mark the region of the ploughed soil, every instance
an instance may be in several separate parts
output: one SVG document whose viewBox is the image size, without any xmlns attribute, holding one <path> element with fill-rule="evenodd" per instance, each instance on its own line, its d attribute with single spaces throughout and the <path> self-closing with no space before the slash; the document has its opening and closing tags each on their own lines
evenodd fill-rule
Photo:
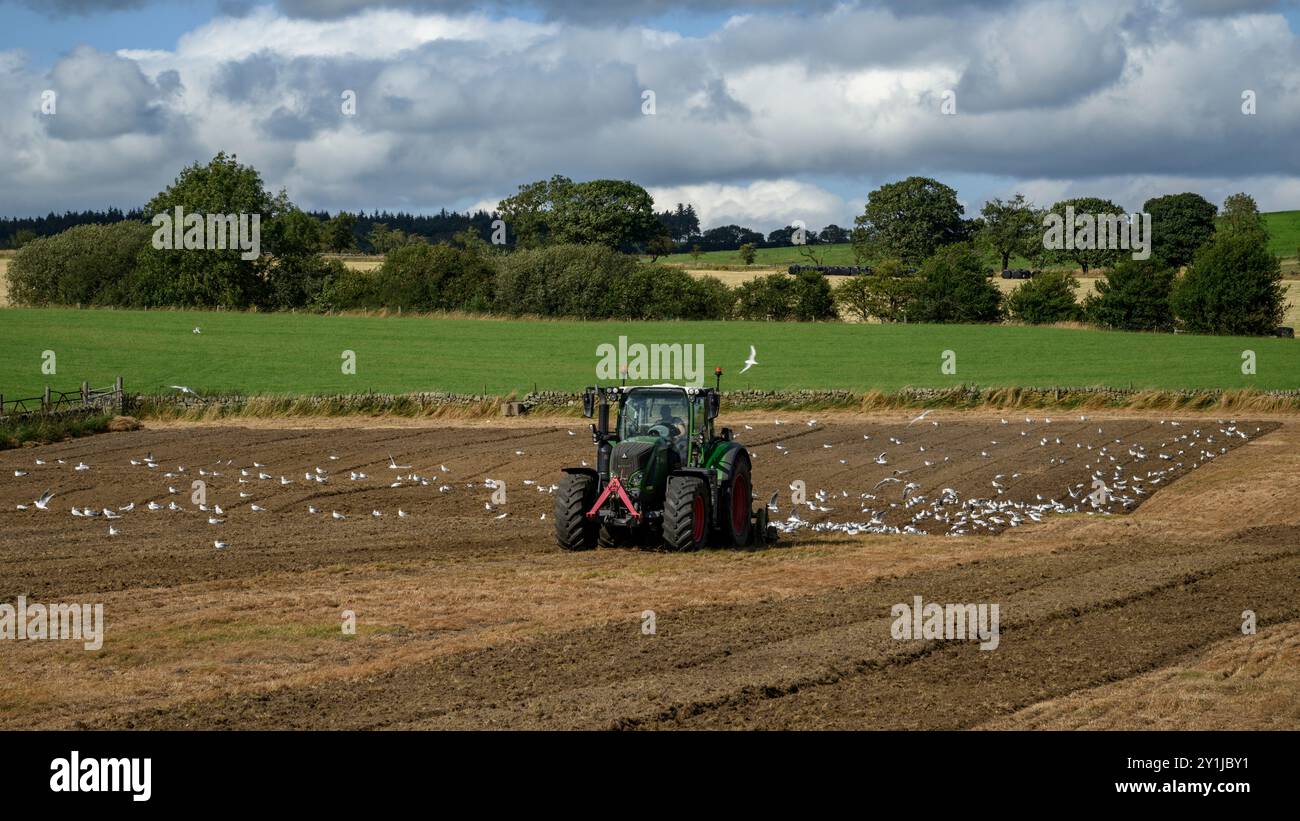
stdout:
<svg viewBox="0 0 1300 821">
<path fill-rule="evenodd" d="M 285 728 L 952 728 L 990 726 L 1161 726 L 1161 704 L 1176 704 L 1182 726 L 1297 726 L 1296 712 L 1245 709 L 1249 704 L 1294 703 L 1295 670 L 1270 662 L 1293 651 L 1300 618 L 1300 485 L 1300 424 L 1286 416 L 1231 419 L 1208 415 L 936 412 L 916 421 L 913 414 L 763 414 L 723 420 L 752 449 L 756 505 L 776 494 L 777 545 L 679 554 L 641 548 L 561 552 L 552 538 L 552 490 L 563 466 L 595 461 L 590 436 L 582 421 L 528 419 L 452 424 L 346 420 L 173 424 L 0 453 L 0 602 L 103 604 L 106 626 L 101 650 L 85 650 L 80 641 L 0 640 L 0 727 Z M 973 637 L 897 637 L 896 607 L 922 603 L 997 605 L 996 648 Z M 1193 671 L 1258 669 L 1248 685 L 1178 691 Z M 1134 697 L 1162 681 L 1166 701 Z M 1248 609 L 1261 635 L 1242 635 Z M 45 511 L 31 505 L 47 489 L 54 493 Z"/>
</svg>

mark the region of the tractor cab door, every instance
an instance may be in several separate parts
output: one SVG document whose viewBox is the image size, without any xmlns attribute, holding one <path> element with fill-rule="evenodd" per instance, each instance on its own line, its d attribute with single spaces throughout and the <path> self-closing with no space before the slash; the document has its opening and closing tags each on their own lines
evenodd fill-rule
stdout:
<svg viewBox="0 0 1300 821">
<path fill-rule="evenodd" d="M 708 451 L 708 447 L 712 438 L 713 426 L 707 394 L 698 394 L 690 398 L 690 447 L 698 457 L 699 462 L 703 460 Z"/>
</svg>

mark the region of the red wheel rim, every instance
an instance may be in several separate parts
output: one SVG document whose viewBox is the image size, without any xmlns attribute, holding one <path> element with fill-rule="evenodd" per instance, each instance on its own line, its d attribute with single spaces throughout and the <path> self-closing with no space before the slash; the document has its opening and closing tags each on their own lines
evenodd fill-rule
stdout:
<svg viewBox="0 0 1300 821">
<path fill-rule="evenodd" d="M 733 534 L 741 534 L 745 532 L 749 517 L 750 488 L 746 477 L 742 474 L 735 477 L 733 484 L 732 499 Z"/>
<path fill-rule="evenodd" d="M 696 543 L 702 542 L 705 529 L 705 507 L 703 498 L 697 495 L 693 501 L 693 541 Z"/>
</svg>

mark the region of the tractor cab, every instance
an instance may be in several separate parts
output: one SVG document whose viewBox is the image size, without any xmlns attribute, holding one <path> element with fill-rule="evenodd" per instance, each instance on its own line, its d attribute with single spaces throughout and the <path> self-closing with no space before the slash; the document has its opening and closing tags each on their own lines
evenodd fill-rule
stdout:
<svg viewBox="0 0 1300 821">
<path fill-rule="evenodd" d="M 692 451 L 699 452 L 700 448 L 691 445 L 705 446 L 712 437 L 712 418 L 709 414 L 707 393 L 671 385 L 658 385 L 646 387 L 634 387 L 621 392 L 618 406 L 619 412 L 615 435 L 621 443 L 635 440 L 662 439 L 676 454 L 678 464 L 690 464 Z"/>
</svg>

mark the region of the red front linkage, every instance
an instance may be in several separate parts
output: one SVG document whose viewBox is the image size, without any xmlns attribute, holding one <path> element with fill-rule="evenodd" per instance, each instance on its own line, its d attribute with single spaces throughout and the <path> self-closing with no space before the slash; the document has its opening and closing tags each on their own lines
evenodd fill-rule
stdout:
<svg viewBox="0 0 1300 821">
<path fill-rule="evenodd" d="M 642 514 L 637 510 L 617 476 L 613 476 L 593 506 L 586 514 L 586 518 L 595 518 L 598 511 L 607 500 L 611 492 L 616 490 L 620 499 L 636 520 L 641 520 Z"/>
</svg>

